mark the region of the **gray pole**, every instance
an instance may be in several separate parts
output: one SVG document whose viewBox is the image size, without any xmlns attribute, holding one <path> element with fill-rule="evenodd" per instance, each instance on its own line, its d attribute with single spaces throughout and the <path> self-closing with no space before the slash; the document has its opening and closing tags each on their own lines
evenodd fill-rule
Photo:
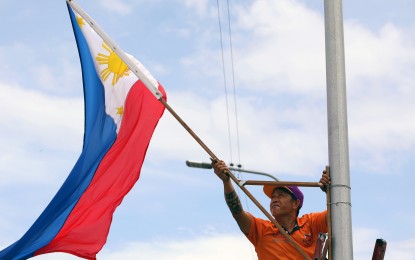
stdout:
<svg viewBox="0 0 415 260">
<path fill-rule="evenodd" d="M 353 258 L 351 211 L 350 183 L 349 164 L 348 139 L 347 112 L 345 74 L 344 40 L 342 8 L 342 0 L 324 0 L 324 7 L 325 18 L 326 64 L 327 96 L 329 161 L 331 178 L 331 209 L 332 231 L 332 259 L 337 260 L 343 259 L 348 260 Z"/>
</svg>

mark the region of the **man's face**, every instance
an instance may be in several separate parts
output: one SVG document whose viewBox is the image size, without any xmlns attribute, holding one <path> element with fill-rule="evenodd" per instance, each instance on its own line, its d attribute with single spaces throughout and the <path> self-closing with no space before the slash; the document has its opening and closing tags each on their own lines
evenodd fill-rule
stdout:
<svg viewBox="0 0 415 260">
<path fill-rule="evenodd" d="M 287 215 L 291 215 L 292 213 L 295 217 L 296 216 L 296 212 L 299 205 L 299 201 L 298 200 L 294 200 L 288 192 L 288 191 L 282 188 L 276 188 L 273 192 L 271 196 L 270 207 L 270 211 L 272 215 L 276 218 Z"/>
</svg>

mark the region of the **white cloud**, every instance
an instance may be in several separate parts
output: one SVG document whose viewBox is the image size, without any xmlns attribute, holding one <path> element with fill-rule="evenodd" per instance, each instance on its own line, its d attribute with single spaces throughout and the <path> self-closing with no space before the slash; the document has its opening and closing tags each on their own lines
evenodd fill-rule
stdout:
<svg viewBox="0 0 415 260">
<path fill-rule="evenodd" d="M 122 15 L 129 14 L 132 12 L 132 7 L 124 2 L 123 0 L 104 0 L 100 2 L 104 8 L 110 11 L 112 11 L 118 13 Z"/>
<path fill-rule="evenodd" d="M 325 66 L 324 19 L 320 13 L 306 8 L 303 4 L 291 1 L 273 1 L 263 0 L 254 2 L 250 5 L 237 7 L 236 28 L 233 32 L 234 44 L 235 70 L 237 90 L 243 96 L 248 89 L 251 100 L 247 101 L 239 99 L 240 105 L 241 140 L 246 144 L 242 150 L 250 154 L 244 158 L 244 162 L 254 162 L 268 169 L 272 167 L 263 161 L 274 160 L 273 167 L 280 168 L 280 161 L 291 165 L 315 163 L 313 168 L 326 157 L 326 137 L 320 134 L 326 133 Z M 346 76 L 347 82 L 349 128 L 349 142 L 351 159 L 356 166 L 369 171 L 381 173 L 396 171 L 396 167 L 404 167 L 414 157 L 415 137 L 414 104 L 415 96 L 415 42 L 410 29 L 405 30 L 390 24 L 385 25 L 376 32 L 355 21 L 345 21 Z M 202 48 L 199 52 L 187 59 L 183 59 L 193 74 L 199 71 L 200 75 L 221 78 L 220 52 L 207 51 Z M 202 118 L 218 118 L 218 110 L 208 116 L 207 111 L 212 111 L 212 106 L 195 104 L 191 109 L 196 110 L 200 106 Z M 205 130 L 212 134 L 211 140 L 222 138 L 219 143 L 227 146 L 227 134 L 210 130 Z M 311 170 L 295 166 L 290 171 L 307 171 Z M 254 98 L 266 103 L 259 107 Z M 226 118 L 221 123 L 226 130 Z M 255 116 L 246 116 L 251 110 Z M 258 123 L 260 117 L 267 123 Z M 211 120 L 211 126 L 220 127 Z M 222 114 L 227 113 L 221 105 Z M 200 125 L 199 120 L 190 121 Z M 274 106 L 267 103 L 274 101 Z M 281 102 L 284 106 L 276 107 Z M 270 158 L 269 153 L 275 156 Z"/>
<path fill-rule="evenodd" d="M 402 241 L 394 241 L 388 244 L 387 247 L 385 255 L 385 259 L 394 259 L 398 260 L 401 259 L 414 260 L 415 258 L 415 238 L 414 238 Z"/>
<path fill-rule="evenodd" d="M 287 172 L 293 174 L 311 176 L 315 174 L 320 174 L 321 162 L 325 160 L 324 131 L 325 124 L 320 110 L 308 104 L 306 110 L 301 107 L 277 112 L 270 106 L 264 105 L 260 110 L 255 107 L 255 100 L 247 99 L 239 99 L 239 131 L 241 150 L 241 155 L 245 168 L 258 168 L 262 171 L 273 172 L 277 169 L 282 172 Z M 209 101 L 191 93 L 180 93 L 168 92 L 170 103 L 177 105 L 173 107 L 182 118 L 207 146 L 220 158 L 226 161 L 230 159 L 229 151 L 228 126 L 225 108 L 225 100 L 220 98 Z M 164 158 L 176 160 L 186 159 L 208 161 L 208 155 L 187 132 L 166 110 L 165 114 L 161 120 L 152 141 L 152 149 L 157 149 L 158 159 Z M 231 141 L 236 148 L 236 137 Z M 234 134 L 236 130 L 231 124 L 231 130 Z M 316 122 L 321 122 L 317 127 Z M 235 150 L 233 155 L 236 160 L 235 155 Z"/>
<path fill-rule="evenodd" d="M 207 11 L 207 0 L 183 0 L 185 7 L 190 9 L 194 9 L 196 12 L 198 16 L 205 16 Z"/>
<path fill-rule="evenodd" d="M 415 123 L 413 119 L 415 114 L 415 87 L 415 73 L 415 43 L 407 31 L 396 27 L 391 24 L 386 24 L 377 32 L 373 32 L 357 23 L 346 23 L 346 45 L 347 81 L 349 101 L 349 120 L 350 137 L 355 153 L 357 165 L 376 172 L 389 172 L 407 162 L 407 158 L 414 158 L 415 136 Z"/>
<path fill-rule="evenodd" d="M 79 98 L 63 98 L 51 96 L 37 91 L 24 89 L 19 87 L 0 84 L 0 116 L 2 120 L 0 133 L 1 151 L 0 160 L 4 174 L 0 180 L 1 184 L 17 181 L 37 182 L 47 180 L 55 180 L 51 176 L 47 177 L 51 172 L 72 162 L 74 153 L 78 154 L 82 147 L 83 125 L 83 100 Z M 64 153 L 70 156 L 63 159 L 57 155 Z M 35 171 L 37 174 L 29 174 Z M 24 163 L 21 162 L 24 157 Z"/>
<path fill-rule="evenodd" d="M 224 235 L 226 236 L 208 237 L 203 237 L 191 240 L 174 242 L 175 241 L 154 241 L 151 243 L 132 243 L 120 252 L 111 253 L 107 256 L 103 254 L 101 259 L 136 259 L 140 258 L 147 259 L 164 259 L 175 260 L 198 259 L 203 260 L 218 259 L 256 259 L 252 257 L 252 252 L 247 240 L 242 235 L 236 236 Z"/>
<path fill-rule="evenodd" d="M 237 29 L 249 34 L 250 38 L 244 40 L 249 43 L 242 48 L 238 48 L 235 53 L 239 82 L 244 82 L 244 87 L 249 87 L 258 91 L 307 94 L 311 97 L 318 93 L 325 93 L 317 89 L 324 89 L 325 78 L 324 55 L 324 30 L 322 17 L 317 13 L 294 1 L 265 1 L 255 1 L 250 7 L 238 9 L 238 16 Z"/>
<path fill-rule="evenodd" d="M 237 12 L 233 30 L 234 48 L 237 83 L 239 127 L 242 163 L 247 168 L 274 173 L 276 169 L 280 172 L 306 175 L 319 174 L 327 159 L 327 144 L 325 100 L 325 65 L 323 17 L 317 12 L 306 8 L 303 4 L 293 1 L 260 0 L 252 2 L 249 6 L 235 6 Z M 378 173 L 382 172 L 399 171 L 399 167 L 415 157 L 415 123 L 413 119 L 415 108 L 415 44 L 413 31 L 405 30 L 390 23 L 375 31 L 355 21 L 345 21 L 346 64 L 349 119 L 349 139 L 353 164 L 361 171 L 369 170 Z M 37 182 L 51 180 L 51 169 L 64 165 L 71 167 L 82 146 L 83 122 L 82 98 L 63 98 L 0 83 L 1 149 L 0 163 L 5 173 L 0 181 L 3 185 L 18 181 Z M 214 78 L 220 83 L 222 78 L 219 46 L 212 50 L 212 42 L 218 42 L 216 31 L 212 29 L 196 38 L 197 51 L 182 59 L 186 77 L 195 76 L 206 89 L 183 93 L 166 86 L 170 104 L 217 156 L 225 160 L 229 160 L 228 131 L 224 97 L 219 94 L 215 96 L 216 87 L 209 88 L 212 83 L 203 80 Z M 160 161 L 207 160 L 208 156 L 170 114 L 166 111 L 157 128 L 150 148 Z M 116 252 L 106 251 L 110 257 L 135 256 L 134 246 L 149 254 L 157 254 L 155 246 L 163 248 L 168 253 L 185 257 L 177 243 L 169 241 L 155 241 L 148 243 L 135 243 Z M 375 240 L 381 232 L 374 230 L 356 229 L 353 233 L 356 259 L 368 259 L 371 255 Z M 388 241 L 387 258 L 400 259 L 413 259 L 414 239 L 408 239 L 401 241 Z M 54 78 L 54 69 L 44 64 L 31 70 L 34 82 L 38 82 L 44 86 L 43 90 L 48 90 L 66 77 Z M 206 1 L 183 0 L 185 8 L 195 10 L 195 14 L 211 14 L 204 19 L 216 19 Z M 28 61 L 36 60 L 34 53 L 28 46 L 18 44 L 11 48 L 2 48 L 1 52 L 6 58 L 22 52 Z M 121 14 L 129 14 L 130 6 L 121 1 L 111 2 L 105 1 L 104 5 Z M 10 81 L 21 73 L 10 69 L 10 62 L 3 62 L 0 67 Z M 212 242 L 209 238 L 195 240 L 196 246 L 187 241 L 182 242 L 191 248 Z M 163 67 L 155 68 L 165 75 L 174 75 L 174 68 L 168 69 L 168 74 Z M 80 75 L 76 64 L 69 79 Z M 232 142 L 235 146 L 234 126 L 231 125 Z M 26 173 L 34 169 L 37 173 L 36 177 Z M 55 152 L 63 152 L 65 156 L 51 155 Z M 55 167 L 48 164 L 53 157 Z M 161 259 L 167 256 L 160 252 Z M 19 163 L 25 157 L 25 164 Z M 68 159 L 67 154 L 74 158 Z"/>
<path fill-rule="evenodd" d="M 247 168 L 260 168 L 265 171 L 279 171 L 309 175 L 321 168 L 327 156 L 324 65 L 324 40 L 323 19 L 319 13 L 308 9 L 302 4 L 290 1 L 269 1 L 263 0 L 244 7 L 235 7 L 237 12 L 235 38 L 249 43 L 237 45 L 236 73 L 239 83 L 238 118 L 242 160 Z M 390 153 L 413 151 L 415 124 L 412 118 L 414 107 L 413 103 L 415 90 L 411 87 L 415 81 L 411 68 L 415 68 L 414 41 L 405 36 L 405 32 L 390 24 L 385 26 L 377 33 L 356 23 L 345 21 L 348 92 L 349 98 L 349 135 L 353 158 L 358 165 L 376 171 L 389 171 Z M 28 125 L 17 131 L 33 136 L 56 149 L 62 131 L 72 138 L 69 147 L 74 150 L 73 142 L 79 145 L 83 129 L 82 100 L 52 99 L 43 94 L 33 92 L 13 93 L 13 89 L 3 87 L 2 93 L 9 93 L 2 102 L 4 123 Z M 169 102 L 210 148 L 221 158 L 230 158 L 227 122 L 224 99 L 219 97 L 212 101 L 201 93 L 175 93 L 167 88 Z M 166 112 L 157 129 L 152 145 L 161 152 L 159 157 L 173 160 L 185 158 L 202 160 L 209 157 L 179 124 Z M 200 75 L 219 76 L 218 59 L 212 59 L 218 51 L 207 51 L 200 47 L 200 52 L 185 60 L 185 66 L 192 66 L 190 73 L 200 70 Z M 39 79 L 51 85 L 56 81 L 50 68 L 44 66 L 42 75 L 50 75 Z M 28 97 L 9 113 L 5 113 L 15 99 L 9 95 Z M 184 1 L 186 7 L 204 10 L 205 2 Z M 236 151 L 235 126 L 231 124 L 233 151 Z M 25 148 L 15 148 L 17 157 L 24 155 Z M 293 95 L 293 102 L 281 95 L 281 91 Z M 254 90 L 247 99 L 243 97 L 246 88 Z M 73 105 L 76 101 L 76 111 L 66 108 Z M 284 102 L 285 106 L 277 106 L 271 102 L 277 103 Z M 65 110 L 65 121 L 59 115 Z M 45 116 L 43 120 L 36 120 L 40 116 Z M 242 37 L 246 32 L 249 39 Z M 208 33 L 207 38 L 214 37 Z M 171 153 L 172 146 L 176 152 Z"/>
<path fill-rule="evenodd" d="M 249 260 L 257 259 L 255 251 L 252 248 L 248 240 L 242 235 L 226 235 L 202 237 L 186 240 L 167 240 L 161 239 L 156 241 L 142 242 L 131 242 L 116 250 L 103 249 L 97 256 L 98 259 L 107 260 L 117 259 L 130 260 L 140 259 L 169 260 L 209 260 L 213 259 L 222 260 L 234 259 Z M 59 259 L 79 259 L 76 257 L 58 253 L 52 254 L 39 256 L 34 258 L 41 260 L 56 259 L 59 255 Z"/>
<path fill-rule="evenodd" d="M 415 47 L 415 42 L 411 38 L 410 31 L 406 31 L 397 27 L 392 24 L 386 24 L 377 32 L 372 31 L 360 24 L 353 22 L 345 22 L 345 35 L 347 62 L 349 65 L 348 72 L 348 76 L 353 80 L 365 78 L 384 79 L 392 80 L 401 83 L 407 83 L 412 82 L 414 77 L 410 69 L 414 64 L 415 55 L 413 51 Z M 400 89 L 404 86 L 394 86 Z M 410 81 L 407 81 L 409 77 Z"/>
<path fill-rule="evenodd" d="M 221 235 L 198 237 L 193 239 L 183 240 L 174 240 L 162 239 L 145 242 L 130 242 L 117 249 L 112 249 L 104 248 L 98 255 L 98 259 L 108 260 L 117 259 L 123 259 L 127 260 L 139 259 L 176 260 L 196 259 L 200 260 L 221 259 L 225 260 L 230 259 L 253 260 L 258 258 L 251 244 L 242 234 L 238 235 L 223 234 Z M 379 231 L 377 230 L 362 228 L 358 228 L 354 230 L 353 253 L 355 259 L 371 259 L 376 239 L 379 238 Z M 415 238 L 399 241 L 387 241 L 385 259 L 396 260 L 404 259 L 409 260 L 415 259 L 414 248 L 415 250 Z M 33 258 L 41 260 L 56 259 L 59 255 L 59 259 L 78 259 L 77 257 L 66 254 L 56 253 L 44 255 Z"/>
<path fill-rule="evenodd" d="M 376 239 L 382 238 L 380 230 L 358 227 L 353 229 L 353 251 L 355 259 L 371 259 L 375 245 Z M 388 241 L 388 238 L 384 238 L 387 243 L 385 255 L 385 259 L 392 260 L 399 260 L 403 259 L 407 260 L 411 260 L 415 259 L 415 238 L 410 238 L 405 240 L 395 241 Z"/>
<path fill-rule="evenodd" d="M 37 79 L 39 85 L 42 86 L 57 86 L 56 78 L 53 72 L 52 68 L 48 67 L 50 66 L 43 65 L 41 65 L 34 68 L 32 68 L 32 72 L 35 76 Z"/>
<path fill-rule="evenodd" d="M 380 232 L 378 230 L 365 228 L 354 228 L 353 231 L 353 253 L 356 259 L 370 259 L 373 253 L 373 251 L 376 239 L 380 237 L 379 236 Z"/>
</svg>

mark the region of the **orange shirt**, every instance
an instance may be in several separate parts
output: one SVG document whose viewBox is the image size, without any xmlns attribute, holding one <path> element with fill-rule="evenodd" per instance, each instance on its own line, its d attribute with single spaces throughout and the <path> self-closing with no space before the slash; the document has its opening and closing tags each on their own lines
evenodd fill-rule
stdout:
<svg viewBox="0 0 415 260">
<path fill-rule="evenodd" d="M 292 246 L 272 223 L 271 221 L 258 218 L 251 215 L 252 219 L 250 231 L 247 237 L 254 246 L 259 260 L 271 260 L 282 259 L 286 260 L 290 259 L 294 260 L 303 259 L 302 255 Z M 320 233 L 327 233 L 326 211 L 323 212 L 306 214 L 301 217 L 297 217 L 297 222 L 299 229 L 291 233 L 291 237 L 298 243 L 305 253 L 309 255 L 312 258 L 313 257 L 318 235 Z"/>
</svg>

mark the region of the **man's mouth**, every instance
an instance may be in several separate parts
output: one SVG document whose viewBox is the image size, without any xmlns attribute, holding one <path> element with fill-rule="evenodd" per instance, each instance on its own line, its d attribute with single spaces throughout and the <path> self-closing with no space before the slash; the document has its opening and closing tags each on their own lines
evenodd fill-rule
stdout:
<svg viewBox="0 0 415 260">
<path fill-rule="evenodd" d="M 273 203 L 272 205 L 271 203 L 271 208 L 279 207 L 278 208 L 280 207 L 279 204 L 275 203 Z"/>
</svg>

